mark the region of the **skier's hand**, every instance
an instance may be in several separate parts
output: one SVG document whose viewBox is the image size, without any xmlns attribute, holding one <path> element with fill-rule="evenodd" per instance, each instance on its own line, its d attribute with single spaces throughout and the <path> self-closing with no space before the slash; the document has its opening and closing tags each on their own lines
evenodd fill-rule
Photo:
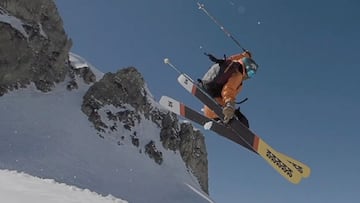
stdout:
<svg viewBox="0 0 360 203">
<path fill-rule="evenodd" d="M 235 106 L 235 102 L 228 102 L 224 105 L 226 106 L 223 108 L 224 119 L 224 123 L 228 123 L 234 116 Z"/>
<path fill-rule="evenodd" d="M 214 56 L 212 54 L 204 53 L 207 57 L 208 56 L 211 61 L 216 62 L 217 62 L 218 59 Z"/>
<path fill-rule="evenodd" d="M 204 53 L 207 57 L 208 56 L 211 61 L 215 63 L 219 63 L 220 64 L 224 62 L 226 60 L 220 59 L 218 59 L 214 56 L 212 54 Z"/>
<path fill-rule="evenodd" d="M 248 50 L 247 50 L 243 53 L 247 54 L 251 59 L 252 57 L 252 55 L 250 51 Z"/>
</svg>

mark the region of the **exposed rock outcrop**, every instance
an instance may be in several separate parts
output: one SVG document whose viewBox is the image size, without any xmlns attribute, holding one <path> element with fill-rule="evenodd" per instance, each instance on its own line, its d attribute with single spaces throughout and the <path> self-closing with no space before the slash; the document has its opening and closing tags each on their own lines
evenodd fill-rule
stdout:
<svg viewBox="0 0 360 203">
<path fill-rule="evenodd" d="M 54 84 L 64 80 L 70 69 L 68 62 L 68 55 L 71 43 L 66 34 L 63 27 L 63 23 L 58 13 L 55 2 L 47 0 L 2 0 L 0 3 L 0 67 L 0 96 L 10 90 L 24 87 L 32 81 L 38 89 L 45 92 L 50 91 Z"/>
<path fill-rule="evenodd" d="M 208 180 L 208 167 L 207 154 L 204 137 L 199 130 L 194 130 L 194 127 L 189 123 L 182 123 L 179 134 L 182 139 L 181 140 L 180 149 L 179 149 L 184 161 L 190 169 L 194 170 L 193 172 L 199 180 Z M 208 193 L 208 181 L 199 181 L 204 191 Z"/>
<path fill-rule="evenodd" d="M 118 70 L 116 73 L 106 73 L 102 79 L 92 85 L 84 96 L 82 107 L 82 111 L 87 115 L 97 131 L 100 137 L 110 136 L 114 134 L 121 126 L 129 131 L 127 138 L 122 134 L 117 134 L 118 143 L 121 144 L 126 139 L 130 140 L 134 146 L 140 147 L 139 133 L 133 129 L 144 119 L 150 120 L 161 128 L 160 133 L 160 138 L 163 148 L 175 151 L 179 151 L 186 164 L 197 177 L 204 191 L 208 192 L 207 154 L 203 135 L 198 131 L 194 131 L 192 125 L 188 123 L 184 123 L 180 125 L 176 115 L 162 110 L 153 105 L 147 89 L 145 87 L 145 82 L 141 74 L 133 67 Z M 139 149 L 140 152 L 145 151 L 158 165 L 164 162 L 161 151 L 153 139 L 149 142 L 144 144 L 144 149 Z"/>
</svg>

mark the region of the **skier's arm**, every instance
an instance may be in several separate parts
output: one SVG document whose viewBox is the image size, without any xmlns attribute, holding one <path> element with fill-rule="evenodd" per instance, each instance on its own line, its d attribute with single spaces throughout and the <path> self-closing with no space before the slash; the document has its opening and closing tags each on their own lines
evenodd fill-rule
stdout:
<svg viewBox="0 0 360 203">
<path fill-rule="evenodd" d="M 251 53 L 249 51 L 245 51 L 245 52 L 233 55 L 228 58 L 231 60 L 238 61 L 243 58 L 246 57 L 251 58 Z"/>
<path fill-rule="evenodd" d="M 204 53 L 204 55 L 208 56 L 209 58 L 212 62 L 221 64 L 222 63 L 226 60 L 222 59 L 219 59 L 214 56 L 213 55 L 208 53 Z"/>
</svg>

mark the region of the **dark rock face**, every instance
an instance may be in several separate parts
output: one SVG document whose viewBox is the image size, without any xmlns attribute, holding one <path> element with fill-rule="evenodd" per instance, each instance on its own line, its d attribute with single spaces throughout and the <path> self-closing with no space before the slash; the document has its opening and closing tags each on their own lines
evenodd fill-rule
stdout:
<svg viewBox="0 0 360 203">
<path fill-rule="evenodd" d="M 148 154 L 150 158 L 154 159 L 154 161 L 158 164 L 162 164 L 163 160 L 162 156 L 162 152 L 156 149 L 156 147 L 154 141 L 150 141 L 146 146 L 145 144 L 145 153 L 147 153 Z"/>
<path fill-rule="evenodd" d="M 208 183 L 207 154 L 203 135 L 198 131 L 194 131 L 192 125 L 187 123 L 180 124 L 175 114 L 169 113 L 154 106 L 150 100 L 143 77 L 134 67 L 129 67 L 118 71 L 115 73 L 108 73 L 100 80 L 92 85 L 84 96 L 82 107 L 82 111 L 87 115 L 97 131 L 99 136 L 103 138 L 116 134 L 120 126 L 129 132 L 115 135 L 119 146 L 128 138 L 134 146 L 139 148 L 140 153 L 143 151 L 158 164 L 162 164 L 164 162 L 160 148 L 154 140 L 144 143 L 144 149 L 140 148 L 143 141 L 139 138 L 147 135 L 140 135 L 134 128 L 145 119 L 151 121 L 160 128 L 160 140 L 164 149 L 175 151 L 179 151 L 188 168 L 196 175 L 204 191 L 208 193 Z"/>
<path fill-rule="evenodd" d="M 150 103 L 147 102 L 147 93 L 144 87 L 144 81 L 141 75 L 135 68 L 131 67 L 132 68 L 122 69 L 115 73 L 106 73 L 101 80 L 90 87 L 87 93 L 84 97 L 83 111 L 88 115 L 93 109 L 98 109 L 104 105 L 113 105 L 116 107 L 120 107 L 124 104 L 129 104 L 137 110 L 143 113 L 148 112 L 151 107 Z"/>
<path fill-rule="evenodd" d="M 26 86 L 32 81 L 38 89 L 45 92 L 50 91 L 54 84 L 64 80 L 70 69 L 68 62 L 68 55 L 71 44 L 63 28 L 63 24 L 56 7 L 53 1 L 45 0 L 2 0 L 0 3 L 0 67 L 0 96 L 10 90 Z"/>
<path fill-rule="evenodd" d="M 204 137 L 200 131 L 195 130 L 191 124 L 187 123 L 182 123 L 179 134 L 181 138 L 180 150 L 181 156 L 182 154 L 183 159 L 189 168 L 192 169 L 196 177 L 200 180 L 208 180 L 208 167 L 207 154 Z M 200 184 L 204 190 L 204 191 L 208 193 L 208 181 L 200 181 Z"/>
</svg>

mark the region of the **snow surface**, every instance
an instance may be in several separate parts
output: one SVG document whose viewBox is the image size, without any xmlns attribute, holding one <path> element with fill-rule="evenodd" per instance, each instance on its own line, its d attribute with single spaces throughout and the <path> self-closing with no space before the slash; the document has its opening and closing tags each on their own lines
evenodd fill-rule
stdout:
<svg viewBox="0 0 360 203">
<path fill-rule="evenodd" d="M 90 191 L 86 189 L 81 189 L 76 187 L 58 183 L 53 180 L 49 179 L 42 179 L 34 177 L 24 173 L 17 173 L 16 171 L 0 170 L 0 192 L 1 202 L 12 203 L 23 203 L 27 202 L 40 203 L 127 203 L 127 201 L 122 200 L 109 195 L 105 197 Z"/>
<path fill-rule="evenodd" d="M 195 177 L 190 173 L 182 159 L 180 153 L 163 149 L 159 136 L 160 130 L 156 124 L 142 117 L 140 122 L 130 131 L 120 128 L 115 132 L 104 132 L 105 138 L 101 138 L 81 109 L 82 99 L 89 86 L 80 80 L 78 89 L 71 91 L 66 90 L 66 82 L 60 84 L 52 91 L 47 93 L 39 92 L 33 84 L 26 88 L 13 91 L 0 97 L 0 169 L 14 170 L 45 179 L 53 179 L 57 182 L 75 186 L 84 189 L 88 189 L 104 196 L 110 195 L 134 203 L 146 203 L 150 202 L 163 203 L 175 203 L 192 202 L 205 203 L 212 202 L 202 190 Z M 143 152 L 143 148 L 150 140 L 154 140 L 157 148 L 163 152 L 163 163 L 158 165 Z M 141 143 L 139 147 L 132 145 L 130 136 L 136 131 Z M 80 67 L 82 63 L 89 64 L 72 53 L 72 62 L 76 62 L 73 66 Z M 106 111 L 123 111 L 124 109 L 106 106 L 98 112 L 103 116 Z M 96 71 L 95 67 L 91 66 L 91 69 Z M 102 75 L 98 70 L 97 76 Z M 122 126 L 120 122 L 117 126 Z"/>
</svg>

